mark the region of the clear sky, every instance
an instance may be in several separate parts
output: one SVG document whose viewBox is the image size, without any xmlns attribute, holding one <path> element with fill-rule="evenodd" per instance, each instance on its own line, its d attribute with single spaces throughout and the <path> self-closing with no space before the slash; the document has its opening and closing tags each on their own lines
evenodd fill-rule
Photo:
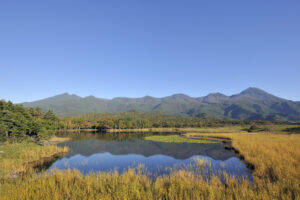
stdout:
<svg viewBox="0 0 300 200">
<path fill-rule="evenodd" d="M 35 100 L 66 92 L 83 96 L 93 95 L 97 97 L 110 98 L 119 96 L 138 97 L 149 95 L 156 97 L 167 96 L 176 93 L 184 93 L 194 97 L 203 96 L 213 92 L 220 92 L 229 95 L 237 93 L 250 86 L 260 88 L 275 95 L 292 100 L 300 100 L 300 0 L 147 0 L 50 0 L 46 1 L 36 0 L 2 0 L 0 4 L 0 99 L 11 100 L 16 103 Z"/>
</svg>

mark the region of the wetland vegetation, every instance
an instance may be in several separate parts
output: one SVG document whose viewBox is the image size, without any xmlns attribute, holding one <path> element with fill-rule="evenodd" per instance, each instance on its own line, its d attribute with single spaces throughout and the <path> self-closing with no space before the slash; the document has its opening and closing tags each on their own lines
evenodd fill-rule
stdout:
<svg viewBox="0 0 300 200">
<path fill-rule="evenodd" d="M 68 147 L 60 147 L 53 145 L 42 146 L 33 142 L 23 141 L 24 142 L 10 143 L 5 143 L 0 146 L 0 151 L 2 152 L 0 155 L 0 176 L 6 178 L 12 176 L 17 176 L 26 172 L 30 172 L 35 165 L 40 164 L 45 160 L 49 160 L 55 157 L 62 155 L 68 151 Z"/>
</svg>

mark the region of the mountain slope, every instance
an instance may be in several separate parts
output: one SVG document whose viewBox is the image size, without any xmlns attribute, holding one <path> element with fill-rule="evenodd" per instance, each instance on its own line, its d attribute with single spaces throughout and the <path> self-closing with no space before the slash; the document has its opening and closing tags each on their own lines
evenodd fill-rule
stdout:
<svg viewBox="0 0 300 200">
<path fill-rule="evenodd" d="M 209 117 L 228 118 L 246 120 L 281 120 L 300 121 L 300 103 L 291 101 L 277 97 L 262 90 L 257 88 L 249 88 L 236 95 L 229 96 L 219 93 L 212 93 L 204 97 L 193 98 L 184 94 L 175 94 L 171 96 L 161 98 L 157 98 L 149 96 L 138 98 L 129 98 L 123 97 L 115 98 L 110 100 L 97 98 L 93 96 L 81 97 L 66 93 L 34 102 L 22 103 L 26 107 L 40 107 L 45 111 L 50 109 L 60 116 L 73 116 L 88 113 L 109 113 L 126 112 L 130 111 L 135 112 L 163 112 L 167 114 L 180 115 L 186 115 L 204 117 Z"/>
</svg>

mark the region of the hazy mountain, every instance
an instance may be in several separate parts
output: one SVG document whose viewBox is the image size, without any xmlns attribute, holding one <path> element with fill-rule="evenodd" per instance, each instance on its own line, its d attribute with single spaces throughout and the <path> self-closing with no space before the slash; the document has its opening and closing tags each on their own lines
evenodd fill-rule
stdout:
<svg viewBox="0 0 300 200">
<path fill-rule="evenodd" d="M 300 121 L 300 102 L 296 102 L 280 98 L 266 92 L 257 88 L 249 88 L 236 95 L 229 96 L 219 93 L 212 93 L 204 97 L 191 97 L 184 94 L 175 94 L 171 96 L 161 98 L 157 98 L 149 96 L 138 98 L 132 98 L 120 97 L 109 100 L 110 99 L 101 99 L 93 96 L 83 97 L 66 93 L 52 97 L 37 101 L 22 103 L 26 107 L 40 107 L 44 110 L 52 110 L 60 116 L 73 116 L 92 112 L 99 113 L 112 113 L 133 111 L 142 112 L 155 112 L 159 111 L 168 114 L 197 116 L 204 117 L 216 117 L 223 118 L 244 119 L 281 120 Z"/>
</svg>

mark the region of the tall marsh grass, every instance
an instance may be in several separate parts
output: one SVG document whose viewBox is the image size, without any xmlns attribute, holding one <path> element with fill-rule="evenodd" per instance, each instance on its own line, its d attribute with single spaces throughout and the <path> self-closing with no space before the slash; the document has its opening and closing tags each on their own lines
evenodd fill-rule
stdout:
<svg viewBox="0 0 300 200">
<path fill-rule="evenodd" d="M 34 175 L 12 180 L 1 185 L 0 191 L 1 195 L 0 199 L 7 200 L 38 199 L 48 200 L 49 199 L 53 200 L 68 199 L 136 199 L 176 199 L 180 200 L 185 199 L 270 199 L 292 199 L 293 194 L 286 192 L 281 192 L 279 188 L 272 190 L 275 188 L 259 187 L 246 180 L 239 181 L 233 177 L 227 177 L 223 183 L 218 176 L 213 176 L 209 179 L 204 179 L 191 171 L 181 170 L 175 171 L 169 175 L 160 176 L 153 180 L 143 173 L 137 172 L 131 168 L 127 172 L 120 174 L 116 171 L 109 173 L 102 173 L 92 174 L 84 176 L 80 172 L 75 170 L 71 171 L 70 170 L 64 171 L 55 170 L 50 173 L 44 173 L 40 175 Z"/>
<path fill-rule="evenodd" d="M 3 153 L 0 154 L 0 177 L 10 176 L 12 174 L 16 174 L 23 173 L 30 170 L 30 164 L 35 162 L 37 163 L 43 159 L 50 158 L 55 155 L 66 153 L 69 149 L 66 147 L 59 147 L 54 145 L 42 146 L 32 142 L 23 142 L 19 143 L 5 143 L 0 146 L 0 149 Z"/>
<path fill-rule="evenodd" d="M 269 134 L 265 133 L 237 134 L 208 134 L 190 133 L 185 135 L 188 137 L 211 137 L 230 138 L 232 145 L 241 156 L 244 159 L 248 162 L 253 164 L 255 168 L 253 172 L 255 187 L 260 188 L 265 188 L 277 194 L 277 196 L 290 197 L 286 199 L 300 199 L 300 135 L 295 135 Z"/>
</svg>

